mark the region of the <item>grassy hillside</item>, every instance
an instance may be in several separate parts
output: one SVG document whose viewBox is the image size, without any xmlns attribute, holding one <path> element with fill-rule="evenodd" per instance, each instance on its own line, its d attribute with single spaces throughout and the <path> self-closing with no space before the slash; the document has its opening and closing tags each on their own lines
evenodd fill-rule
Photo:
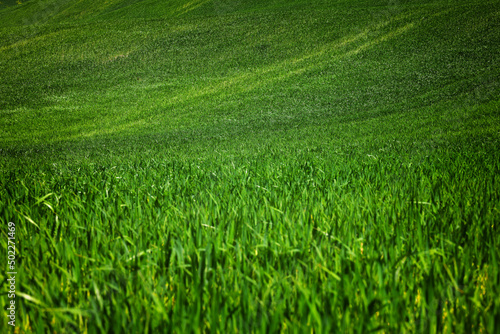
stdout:
<svg viewBox="0 0 500 334">
<path fill-rule="evenodd" d="M 8 253 L 8 221 L 16 224 L 16 325 L 21 332 L 243 332 L 419 332 L 490 333 L 500 331 L 500 231 L 500 52 L 500 1 L 323 1 L 135 0 L 95 1 L 2 1 L 0 8 L 0 214 L 3 254 Z M 7 329 L 7 284 L 0 295 L 1 330 Z M 2 282 L 8 277 L 7 269 L 0 271 Z"/>
</svg>

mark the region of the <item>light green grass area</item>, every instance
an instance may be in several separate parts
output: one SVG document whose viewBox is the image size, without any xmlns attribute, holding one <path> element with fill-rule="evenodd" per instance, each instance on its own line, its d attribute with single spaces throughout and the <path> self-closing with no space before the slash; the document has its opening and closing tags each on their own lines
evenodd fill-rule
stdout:
<svg viewBox="0 0 500 334">
<path fill-rule="evenodd" d="M 20 332 L 35 333 L 208 333 L 342 332 L 351 333 L 495 333 L 500 331 L 500 30 L 500 1 L 355 1 L 121 0 L 105 1 L 34 0 L 0 2 L 0 208 L 2 259 L 1 281 L 6 282 L 8 221 L 16 225 L 16 324 Z M 0 293 L 0 331 L 12 330 L 7 323 L 8 288 L 5 282 Z"/>
</svg>

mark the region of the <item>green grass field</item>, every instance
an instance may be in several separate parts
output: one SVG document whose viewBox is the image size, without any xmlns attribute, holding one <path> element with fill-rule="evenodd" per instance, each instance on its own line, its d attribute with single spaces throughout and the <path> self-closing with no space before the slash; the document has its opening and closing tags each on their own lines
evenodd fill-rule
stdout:
<svg viewBox="0 0 500 334">
<path fill-rule="evenodd" d="M 330 1 L 280 0 L 101 0 L 58 0 L 0 1 L 0 190 L 1 254 L 0 331 L 26 333 L 328 333 L 500 333 L 500 1 L 463 0 Z M 15 222 L 16 330 L 8 322 L 8 222 Z"/>
</svg>

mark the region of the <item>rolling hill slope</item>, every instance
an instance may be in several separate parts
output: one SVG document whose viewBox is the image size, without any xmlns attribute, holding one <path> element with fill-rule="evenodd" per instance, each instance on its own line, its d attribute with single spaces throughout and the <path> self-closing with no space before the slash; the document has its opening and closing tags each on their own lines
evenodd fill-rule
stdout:
<svg viewBox="0 0 500 334">
<path fill-rule="evenodd" d="M 498 16 L 494 3 L 480 5 L 469 4 L 434 6 L 431 14 L 425 5 L 410 4 L 380 8 L 346 2 L 337 4 L 309 6 L 295 2 L 289 7 L 280 2 L 247 4 L 238 11 L 216 16 L 217 2 L 167 2 L 170 6 L 147 2 L 118 2 L 102 8 L 96 4 L 83 2 L 78 6 L 62 2 L 58 6 L 33 2 L 3 10 L 14 26 L 4 28 L 5 35 L 10 37 L 2 47 L 2 109 L 14 113 L 16 117 L 4 117 L 3 124 L 15 122 L 9 129 L 24 127 L 33 142 L 64 141 L 71 138 L 99 136 L 105 133 L 166 132 L 194 124 L 221 127 L 228 130 L 245 126 L 249 121 L 262 122 L 264 127 L 280 122 L 288 129 L 302 122 L 328 124 L 395 114 L 408 115 L 423 107 L 437 108 L 450 102 L 458 107 L 477 104 L 476 98 L 486 103 L 497 96 L 498 53 L 494 50 L 499 41 L 498 29 L 490 30 Z M 43 25 L 16 26 L 21 17 L 30 17 L 30 12 L 40 7 L 47 9 L 47 17 L 38 19 Z M 4 130 L 2 140 L 7 142 L 15 137 L 11 132 Z M 236 125 L 224 120 L 236 116 Z M 18 135 L 17 140 L 26 144 L 27 138 Z M 80 12 L 79 6 L 92 9 Z M 54 132 L 54 123 L 62 125 Z M 176 13 L 192 7 L 182 15 Z"/>
</svg>

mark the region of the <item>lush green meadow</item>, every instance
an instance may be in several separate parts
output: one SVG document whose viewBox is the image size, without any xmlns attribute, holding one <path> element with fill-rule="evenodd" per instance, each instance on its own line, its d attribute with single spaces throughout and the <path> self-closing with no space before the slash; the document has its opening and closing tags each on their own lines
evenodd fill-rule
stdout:
<svg viewBox="0 0 500 334">
<path fill-rule="evenodd" d="M 0 6 L 0 208 L 2 259 L 0 304 L 1 332 L 14 331 L 7 323 L 7 223 L 16 225 L 16 326 L 19 333 L 151 333 L 370 332 L 393 333 L 498 333 L 500 329 L 500 68 L 500 1 L 436 1 L 174 0 L 99 0 L 1 1 Z"/>
</svg>

